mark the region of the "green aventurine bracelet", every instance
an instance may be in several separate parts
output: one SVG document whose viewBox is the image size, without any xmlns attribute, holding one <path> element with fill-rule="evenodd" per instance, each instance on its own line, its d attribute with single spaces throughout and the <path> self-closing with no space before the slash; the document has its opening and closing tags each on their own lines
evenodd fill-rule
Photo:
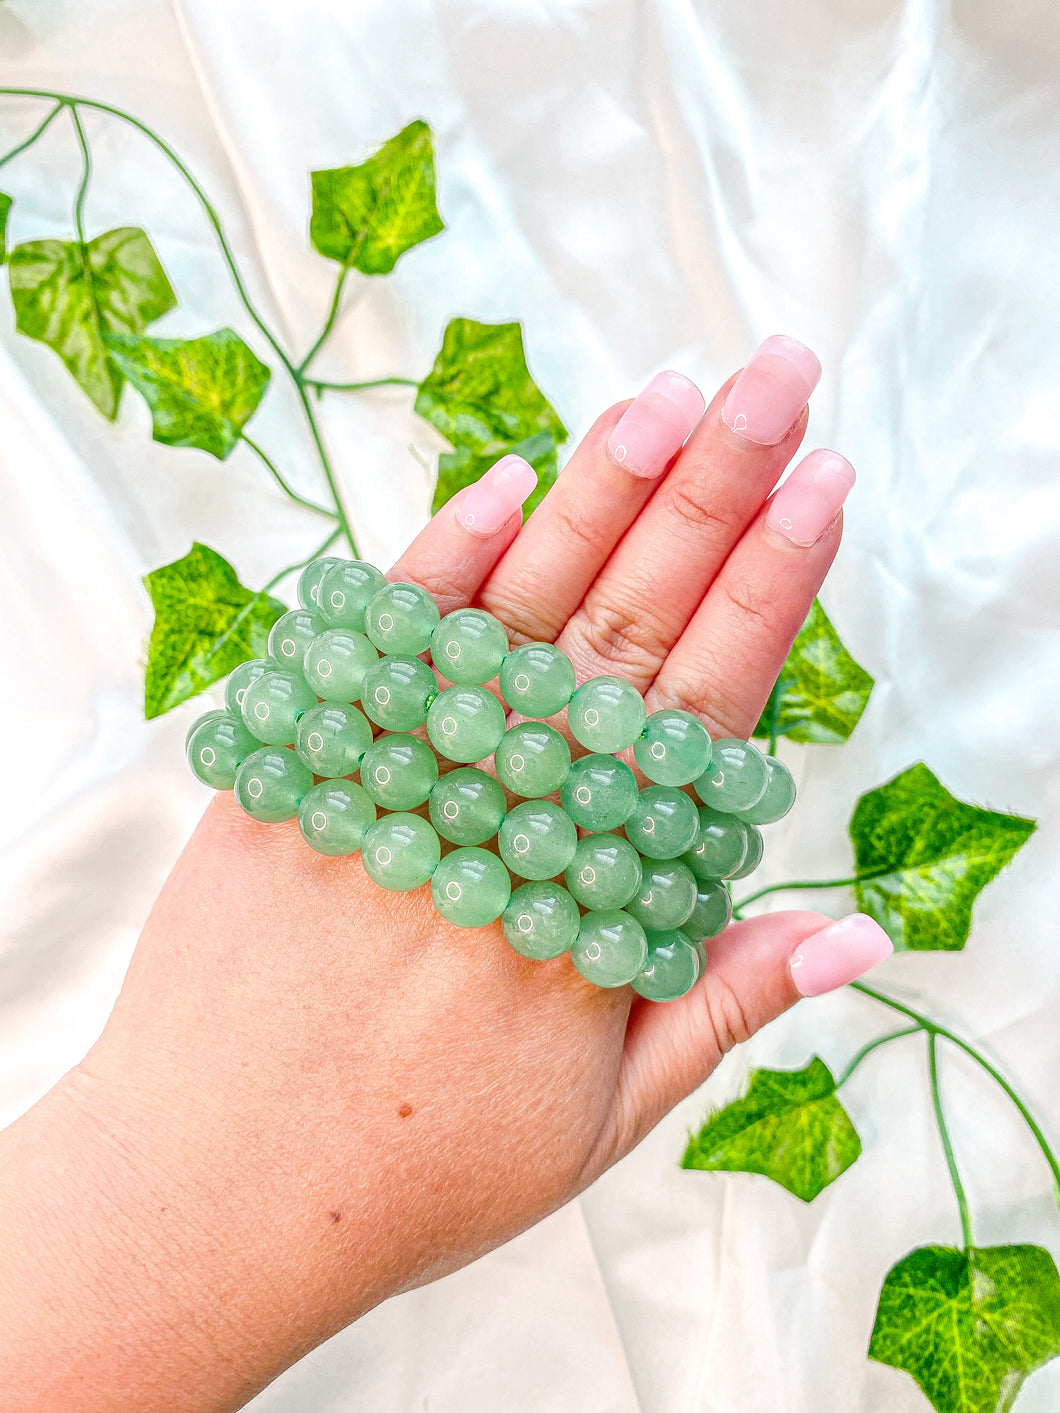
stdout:
<svg viewBox="0 0 1060 1413">
<path fill-rule="evenodd" d="M 461 609 L 442 617 L 431 595 L 414 584 L 390 583 L 370 564 L 326 558 L 308 565 L 298 583 L 299 608 L 278 618 L 269 636 L 269 658 L 240 664 L 226 684 L 224 709 L 209 712 L 193 725 L 186 744 L 191 767 L 200 781 L 217 790 L 232 790 L 245 813 L 264 824 L 296 819 L 307 845 L 325 856 L 361 855 L 366 872 L 384 890 L 409 890 L 429 883 L 437 913 L 456 926 L 478 929 L 499 919 L 507 942 L 523 956 L 542 961 L 568 952 L 581 975 L 602 988 L 631 984 L 643 997 L 664 1002 L 687 993 L 707 965 L 705 944 L 729 923 L 732 908 L 726 881 L 747 876 L 763 858 L 760 826 L 782 819 L 795 801 L 793 778 L 781 762 L 739 739 L 714 741 L 691 713 L 665 709 L 648 716 L 641 695 L 620 677 L 601 676 L 577 685 L 571 660 L 552 644 L 530 642 L 511 651 L 503 624 L 480 609 Z M 569 735 L 588 753 L 573 761 L 566 736 L 543 720 L 566 710 Z M 639 790 L 633 770 L 614 756 L 630 748 L 649 786 Z M 506 729 L 508 709 L 527 719 Z M 492 758 L 495 776 L 475 765 Z M 439 759 L 460 765 L 440 774 Z M 500 695 L 484 687 L 498 678 Z"/>
</svg>

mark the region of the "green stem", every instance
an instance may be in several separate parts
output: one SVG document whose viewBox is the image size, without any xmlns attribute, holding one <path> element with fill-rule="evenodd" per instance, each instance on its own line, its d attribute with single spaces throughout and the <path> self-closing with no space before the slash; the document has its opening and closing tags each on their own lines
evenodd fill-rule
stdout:
<svg viewBox="0 0 1060 1413">
<path fill-rule="evenodd" d="M 973 1238 L 969 1206 L 956 1161 L 942 1106 L 939 1085 L 937 1059 L 937 1048 L 938 1032 L 932 1028 L 928 1033 L 928 1055 L 932 1102 L 938 1131 L 958 1206 L 964 1251 L 968 1251 L 973 1244 Z"/>
<path fill-rule="evenodd" d="M 60 99 L 31 135 L 0 158 L 0 169 L 35 143 L 44 133 L 54 120 L 64 109 L 67 105 L 65 101 Z"/>
<path fill-rule="evenodd" d="M 783 676 L 781 672 L 776 681 L 770 699 L 769 735 L 768 742 L 768 754 L 772 756 L 776 754 L 778 735 L 779 713 Z"/>
<path fill-rule="evenodd" d="M 338 315 L 344 285 L 349 272 L 349 266 L 344 264 L 341 268 L 337 279 L 332 301 L 328 315 L 319 335 L 299 365 L 297 370 L 300 376 L 304 377 L 305 372 L 318 352 L 329 336 Z"/>
<path fill-rule="evenodd" d="M 78 241 L 83 249 L 86 244 L 83 212 L 92 170 L 90 152 L 83 126 L 75 106 L 70 106 L 70 112 L 82 158 L 82 176 L 76 196 L 74 208 L 74 223 Z"/>
<path fill-rule="evenodd" d="M 419 387 L 419 381 L 414 379 L 394 376 L 356 382 L 342 383 L 311 379 L 304 379 L 306 386 L 312 388 L 319 393 L 326 390 L 339 391 L 362 391 L 381 387 L 394 386 L 400 386 Z"/>
<path fill-rule="evenodd" d="M 338 519 L 335 511 L 304 498 L 295 492 L 260 446 L 244 433 L 240 433 L 241 439 L 258 457 L 287 496 L 296 503 L 310 510 L 333 519 Z"/>
<path fill-rule="evenodd" d="M 837 1089 L 846 1083 L 865 1058 L 878 1048 L 890 1042 L 919 1032 L 924 1028 L 918 1024 L 885 1034 L 864 1045 L 853 1057 L 835 1083 Z"/>
<path fill-rule="evenodd" d="M 358 552 L 349 522 L 323 442 L 316 418 L 311 406 L 305 384 L 300 375 L 296 375 L 295 382 L 301 404 L 333 497 L 341 530 L 348 543 L 352 555 L 357 558 Z"/>
<path fill-rule="evenodd" d="M 859 883 L 887 876 L 894 870 L 885 869 L 856 874 L 847 878 L 824 880 L 798 880 L 782 882 L 766 886 L 739 900 L 739 909 L 743 909 L 763 897 L 780 891 L 821 890 L 852 886 Z"/>
</svg>

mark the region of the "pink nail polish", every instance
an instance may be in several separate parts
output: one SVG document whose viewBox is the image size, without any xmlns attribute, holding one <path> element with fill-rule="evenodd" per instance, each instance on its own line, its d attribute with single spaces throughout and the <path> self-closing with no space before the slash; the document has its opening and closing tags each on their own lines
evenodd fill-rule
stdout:
<svg viewBox="0 0 1060 1413">
<path fill-rule="evenodd" d="M 607 450 L 611 458 L 634 476 L 649 479 L 659 477 L 702 417 L 705 406 L 704 398 L 696 386 L 681 374 L 665 370 L 652 379 L 635 399 L 614 427 L 607 444 Z"/>
<path fill-rule="evenodd" d="M 747 441 L 762 445 L 776 445 L 795 423 L 819 380 L 821 365 L 811 350 L 797 340 L 783 335 L 773 335 L 761 343 L 731 388 L 722 411 L 722 418 L 732 432 Z"/>
<path fill-rule="evenodd" d="M 455 518 L 463 528 L 476 537 L 487 538 L 499 532 L 526 501 L 536 486 L 538 477 L 529 463 L 517 455 L 509 454 L 501 459 L 470 487 L 458 505 Z"/>
<path fill-rule="evenodd" d="M 808 547 L 814 544 L 834 521 L 855 482 L 855 470 L 844 457 L 830 450 L 820 449 L 810 453 L 798 463 L 772 499 L 766 517 L 766 525 L 799 547 Z"/>
<path fill-rule="evenodd" d="M 856 979 L 891 955 L 894 947 L 886 932 L 867 915 L 853 913 L 806 939 L 792 955 L 789 965 L 797 989 L 803 997 L 817 996 L 843 986 Z"/>
</svg>

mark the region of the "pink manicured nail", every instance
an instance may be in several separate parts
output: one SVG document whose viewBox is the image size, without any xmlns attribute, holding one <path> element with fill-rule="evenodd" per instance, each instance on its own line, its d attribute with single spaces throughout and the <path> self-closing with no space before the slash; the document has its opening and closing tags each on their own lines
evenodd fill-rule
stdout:
<svg viewBox="0 0 1060 1413">
<path fill-rule="evenodd" d="M 665 370 L 650 381 L 622 416 L 613 429 L 607 444 L 610 457 L 634 476 L 650 479 L 659 477 L 702 417 L 705 406 L 704 398 L 696 386 L 681 374 Z"/>
<path fill-rule="evenodd" d="M 893 953 L 893 944 L 885 931 L 874 921 L 864 914 L 854 913 L 806 939 L 792 955 L 789 965 L 797 989 L 803 997 L 817 996 L 843 986 L 859 977 Z"/>
<path fill-rule="evenodd" d="M 517 455 L 510 454 L 503 457 L 470 487 L 458 507 L 456 517 L 463 528 L 476 537 L 487 538 L 499 532 L 525 502 L 537 485 L 537 475 L 529 463 Z"/>
<path fill-rule="evenodd" d="M 822 365 L 810 349 L 795 339 L 782 335 L 775 335 L 767 338 L 760 344 L 730 390 L 722 412 L 723 421 L 738 436 L 755 444 L 776 445 L 795 423 L 819 380 Z"/>
<path fill-rule="evenodd" d="M 793 470 L 774 496 L 766 516 L 766 525 L 799 547 L 808 547 L 814 544 L 834 521 L 855 482 L 855 470 L 844 457 L 830 450 L 820 449 L 808 454 Z"/>
</svg>

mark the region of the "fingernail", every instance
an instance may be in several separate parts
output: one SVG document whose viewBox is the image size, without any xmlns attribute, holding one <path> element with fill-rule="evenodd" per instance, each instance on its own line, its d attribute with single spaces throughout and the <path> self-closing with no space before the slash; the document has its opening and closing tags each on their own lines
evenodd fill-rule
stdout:
<svg viewBox="0 0 1060 1413">
<path fill-rule="evenodd" d="M 843 986 L 856 979 L 891 955 L 894 949 L 889 936 L 877 923 L 864 914 L 854 913 L 806 939 L 792 955 L 789 965 L 797 989 L 803 997 L 817 996 Z"/>
<path fill-rule="evenodd" d="M 820 378 L 821 365 L 811 350 L 799 341 L 784 335 L 775 335 L 767 338 L 760 344 L 730 390 L 722 412 L 723 419 L 730 430 L 745 440 L 759 445 L 776 445 L 795 423 Z"/>
<path fill-rule="evenodd" d="M 636 477 L 651 479 L 658 477 L 681 447 L 701 418 L 705 407 L 705 400 L 695 384 L 677 372 L 664 371 L 652 379 L 627 409 L 613 429 L 607 444 L 607 450 L 612 459 Z"/>
<path fill-rule="evenodd" d="M 834 521 L 855 482 L 855 470 L 844 457 L 830 450 L 820 449 L 808 454 L 792 471 L 773 498 L 766 516 L 766 525 L 799 547 L 808 547 L 814 544 Z"/>
<path fill-rule="evenodd" d="M 487 538 L 499 532 L 525 502 L 536 487 L 538 475 L 521 456 L 510 454 L 503 457 L 470 487 L 458 507 L 456 518 L 463 528 L 476 537 Z"/>
</svg>

